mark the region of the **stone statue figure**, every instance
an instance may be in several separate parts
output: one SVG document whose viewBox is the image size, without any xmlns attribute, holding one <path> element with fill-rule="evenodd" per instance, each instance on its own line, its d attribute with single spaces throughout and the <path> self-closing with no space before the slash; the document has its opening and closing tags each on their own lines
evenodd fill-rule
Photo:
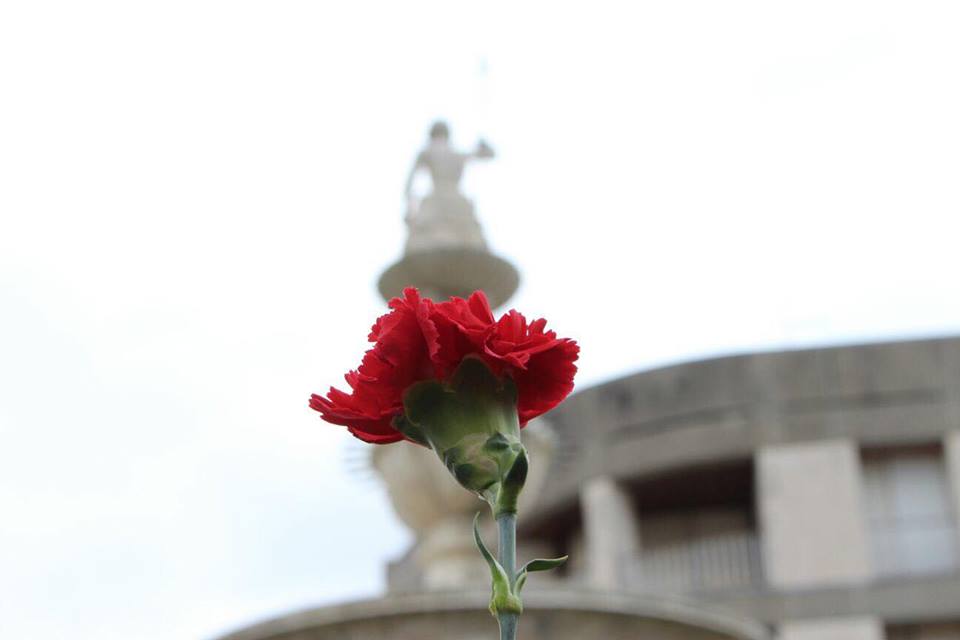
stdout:
<svg viewBox="0 0 960 640">
<path fill-rule="evenodd" d="M 408 177 L 405 190 L 408 206 L 406 218 L 409 234 L 405 250 L 406 254 L 445 248 L 469 248 L 486 251 L 486 244 L 475 215 L 473 203 L 460 192 L 459 184 L 466 163 L 471 160 L 493 158 L 495 153 L 483 140 L 479 141 L 475 150 L 469 153 L 458 152 L 451 147 L 449 141 L 449 128 L 445 122 L 438 121 L 431 126 L 428 145 L 419 153 Z M 414 196 L 412 188 L 416 175 L 423 170 L 427 170 L 432 180 L 432 191 L 420 200 Z"/>
<path fill-rule="evenodd" d="M 474 204 L 460 192 L 460 182 L 465 166 L 471 161 L 493 158 L 494 152 L 482 139 L 472 152 L 461 152 L 451 147 L 448 125 L 437 121 L 431 126 L 428 144 L 419 152 L 407 179 L 405 191 L 408 203 L 406 218 L 408 233 L 403 256 L 383 272 L 378 282 L 378 289 L 386 301 L 400 295 L 406 287 L 415 286 L 425 295 L 439 300 L 452 296 L 466 297 L 478 289 L 485 291 L 494 309 L 503 304 L 515 293 L 519 284 L 519 275 L 512 264 L 490 252 L 474 212 Z M 432 189 L 422 198 L 414 190 L 415 179 L 424 172 L 432 178 Z"/>
</svg>

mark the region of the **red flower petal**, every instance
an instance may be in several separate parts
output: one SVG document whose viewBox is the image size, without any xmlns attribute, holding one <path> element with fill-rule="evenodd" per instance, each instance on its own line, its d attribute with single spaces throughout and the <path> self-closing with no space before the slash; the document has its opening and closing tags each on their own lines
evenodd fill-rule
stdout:
<svg viewBox="0 0 960 640">
<path fill-rule="evenodd" d="M 546 321 L 540 318 L 528 324 L 523 315 L 512 309 L 496 322 L 485 295 L 479 290 L 465 300 L 457 297 L 438 303 L 420 297 L 415 289 L 407 288 L 403 295 L 390 301 L 390 311 L 375 322 L 367 338 L 375 344 L 364 356 L 360 366 L 344 376 L 351 393 L 331 388 L 326 397 L 313 395 L 309 404 L 329 423 L 346 426 L 357 438 L 374 443 L 396 442 L 404 438 L 392 425 L 392 419 L 403 411 L 402 396 L 408 387 L 423 379 L 446 379 L 467 355 L 479 354 L 497 375 L 511 375 L 518 388 L 518 412 L 521 425 L 554 407 L 572 390 L 578 352 L 576 343 L 568 339 L 558 339 L 553 331 L 545 331 Z"/>
</svg>

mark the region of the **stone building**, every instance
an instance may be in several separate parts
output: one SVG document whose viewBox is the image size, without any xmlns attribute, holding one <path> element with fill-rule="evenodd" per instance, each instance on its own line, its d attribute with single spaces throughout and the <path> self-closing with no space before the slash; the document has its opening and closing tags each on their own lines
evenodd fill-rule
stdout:
<svg viewBox="0 0 960 640">
<path fill-rule="evenodd" d="M 553 412 L 524 430 L 533 469 L 521 508 L 520 557 L 570 555 L 570 564 L 555 574 L 538 574 L 524 593 L 523 640 L 623 639 L 960 640 L 960 337 L 741 355 L 684 363 L 632 375 L 578 391 Z M 373 448 L 373 465 L 382 474 L 398 515 L 417 535 L 412 548 L 388 567 L 388 593 L 379 599 L 294 613 L 229 634 L 222 640 L 433 639 L 477 640 L 496 636 L 496 625 L 485 610 L 489 578 L 469 535 L 477 500 L 454 483 L 430 451 L 406 443 Z M 508 299 L 518 284 L 515 270 L 488 251 L 468 200 L 458 201 L 455 188 L 447 185 L 442 198 L 458 215 L 411 222 L 406 255 L 386 272 L 379 285 L 386 298 L 410 283 L 435 296 L 464 295 L 474 288 L 488 288 L 498 303 Z M 457 178 L 469 155 L 440 149 L 431 161 L 461 163 L 430 171 Z"/>
<path fill-rule="evenodd" d="M 567 583 L 632 593 L 678 594 L 767 623 L 785 640 L 960 640 L 960 576 L 958 563 L 960 495 L 960 339 L 948 338 L 743 355 L 675 365 L 626 377 L 579 392 L 549 416 L 564 455 L 554 460 L 546 490 L 526 517 L 526 536 L 572 553 Z"/>
</svg>

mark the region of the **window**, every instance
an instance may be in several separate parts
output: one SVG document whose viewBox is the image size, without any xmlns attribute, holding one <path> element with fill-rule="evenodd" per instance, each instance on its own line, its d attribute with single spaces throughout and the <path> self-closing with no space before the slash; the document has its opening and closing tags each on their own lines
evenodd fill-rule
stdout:
<svg viewBox="0 0 960 640">
<path fill-rule="evenodd" d="M 942 452 L 939 446 L 928 446 L 866 451 L 863 457 L 866 508 L 874 562 L 878 575 L 885 576 L 948 572 L 957 566 L 958 536 L 951 507 L 949 489 Z"/>
</svg>

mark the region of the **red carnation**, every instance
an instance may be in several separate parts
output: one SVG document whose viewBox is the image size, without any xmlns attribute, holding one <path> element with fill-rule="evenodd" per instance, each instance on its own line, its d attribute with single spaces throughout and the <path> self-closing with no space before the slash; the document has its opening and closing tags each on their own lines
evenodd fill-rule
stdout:
<svg viewBox="0 0 960 640">
<path fill-rule="evenodd" d="M 393 419 L 404 412 L 403 394 L 412 384 L 427 380 L 446 381 L 468 355 L 478 356 L 495 375 L 511 377 L 517 388 L 517 409 L 520 425 L 556 406 L 572 391 L 579 348 L 573 340 L 556 337 L 555 332 L 545 330 L 546 320 L 540 319 L 528 323 L 522 314 L 512 310 L 495 321 L 484 292 L 476 291 L 466 300 L 454 297 L 442 303 L 421 297 L 416 289 L 407 288 L 402 296 L 389 301 L 391 311 L 376 320 L 368 338 L 375 346 L 366 352 L 359 368 L 345 375 L 350 394 L 331 387 L 326 397 L 313 395 L 309 403 L 327 422 L 345 426 L 360 440 L 382 444 L 398 441 L 405 438 L 393 425 Z"/>
</svg>

